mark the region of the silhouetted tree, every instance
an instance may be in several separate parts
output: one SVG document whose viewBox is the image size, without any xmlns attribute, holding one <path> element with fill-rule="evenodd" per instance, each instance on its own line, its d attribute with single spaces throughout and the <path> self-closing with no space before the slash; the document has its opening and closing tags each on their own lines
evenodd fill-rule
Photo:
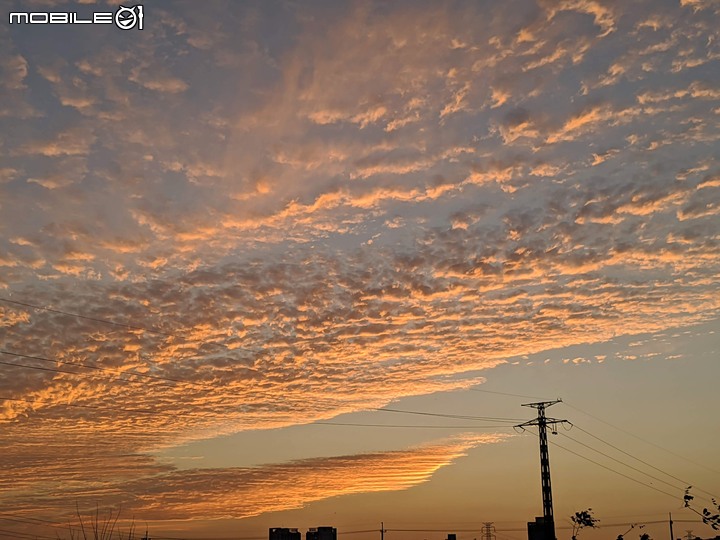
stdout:
<svg viewBox="0 0 720 540">
<path fill-rule="evenodd" d="M 624 540 L 624 537 L 639 524 L 635 523 L 632 523 L 634 524 L 631 524 L 629 529 L 622 534 L 618 535 L 617 540 Z M 652 540 L 647 533 L 643 533 L 639 535 L 640 539 L 641 540 Z M 639 528 L 643 529 L 646 525 L 640 525 Z"/>
<path fill-rule="evenodd" d="M 689 486 L 685 491 L 684 499 L 684 506 L 700 516 L 705 524 L 710 525 L 715 530 L 720 530 L 720 506 L 716 499 L 712 498 L 712 510 L 705 508 L 700 512 L 691 506 L 691 502 L 694 500 L 694 496 L 689 493 L 693 486 Z"/>
<path fill-rule="evenodd" d="M 587 510 L 579 511 L 570 517 L 573 524 L 573 530 L 572 539 L 576 540 L 580 530 L 586 527 L 592 528 L 596 528 L 599 520 L 592 515 L 592 509 L 588 508 Z"/>
</svg>

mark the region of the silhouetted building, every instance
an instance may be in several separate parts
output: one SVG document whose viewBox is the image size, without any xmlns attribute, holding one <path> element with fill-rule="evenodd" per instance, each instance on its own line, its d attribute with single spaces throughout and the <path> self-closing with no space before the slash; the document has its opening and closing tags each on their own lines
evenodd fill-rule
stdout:
<svg viewBox="0 0 720 540">
<path fill-rule="evenodd" d="M 301 535 L 297 528 L 269 528 L 269 540 L 302 540 Z"/>
<path fill-rule="evenodd" d="M 332 527 L 322 526 L 324 527 L 310 528 L 306 533 L 306 540 L 337 540 L 337 532 L 336 528 Z"/>
<path fill-rule="evenodd" d="M 448 533 L 447 540 L 457 540 L 457 537 L 455 533 Z"/>
<path fill-rule="evenodd" d="M 554 522 L 550 520 L 547 520 L 543 517 L 536 517 L 534 522 L 527 522 L 528 530 L 528 540 L 556 540 L 554 536 Z"/>
</svg>

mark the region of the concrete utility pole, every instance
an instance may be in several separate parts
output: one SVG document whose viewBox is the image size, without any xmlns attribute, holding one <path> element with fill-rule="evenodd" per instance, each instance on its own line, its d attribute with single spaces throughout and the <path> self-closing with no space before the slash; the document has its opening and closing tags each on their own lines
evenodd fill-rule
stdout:
<svg viewBox="0 0 720 540">
<path fill-rule="evenodd" d="M 563 423 L 570 423 L 566 420 L 561 420 L 546 417 L 545 412 L 546 408 L 563 401 L 560 399 L 557 400 L 525 404 L 521 405 L 537 409 L 538 413 L 537 418 L 516 426 L 524 430 L 528 426 L 537 426 L 539 431 L 540 451 L 541 482 L 542 486 L 543 514 L 543 520 L 544 522 L 551 539 L 556 539 L 555 535 L 550 472 L 548 443 L 546 426 L 551 425 L 553 433 L 557 433 L 557 425 Z"/>
</svg>

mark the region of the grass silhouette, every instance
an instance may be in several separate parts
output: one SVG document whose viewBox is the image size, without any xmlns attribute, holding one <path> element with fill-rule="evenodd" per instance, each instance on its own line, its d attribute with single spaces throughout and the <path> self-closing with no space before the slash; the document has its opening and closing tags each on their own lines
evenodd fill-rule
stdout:
<svg viewBox="0 0 720 540">
<path fill-rule="evenodd" d="M 134 519 L 132 520 L 129 531 L 124 533 L 118 529 L 117 524 L 121 513 L 121 509 L 115 511 L 111 508 L 106 516 L 101 516 L 99 506 L 96 506 L 95 513 L 90 517 L 83 517 L 78 505 L 76 505 L 76 514 L 78 518 L 80 526 L 79 530 L 70 527 L 70 540 L 150 540 L 147 534 L 141 539 L 136 536 Z M 62 540 L 59 535 L 58 533 L 58 540 Z"/>
</svg>

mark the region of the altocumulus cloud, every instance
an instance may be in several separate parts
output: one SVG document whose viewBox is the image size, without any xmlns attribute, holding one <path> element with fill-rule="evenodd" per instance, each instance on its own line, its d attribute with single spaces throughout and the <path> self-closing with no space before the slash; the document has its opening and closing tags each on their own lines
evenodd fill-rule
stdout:
<svg viewBox="0 0 720 540">
<path fill-rule="evenodd" d="M 720 207 L 719 126 L 717 4 L 712 2 L 519 2 L 489 13 L 474 4 L 344 5 L 323 14 L 304 4 L 282 11 L 283 40 L 265 29 L 279 21 L 259 4 L 213 6 L 195 18 L 181 5 L 172 13 L 158 5 L 153 26 L 130 42 L 123 33 L 88 37 L 88 47 L 50 46 L 50 34 L 1 31 L 0 63 L 5 94 L 0 121 L 23 121 L 23 129 L 0 130 L 0 287 L 3 297 L 159 331 L 113 327 L 94 320 L 0 304 L 5 350 L 48 359 L 3 359 L 58 371 L 3 366 L 3 441 L 21 483 L 3 486 L 2 499 L 52 506 L 64 498 L 122 500 L 154 514 L 159 500 L 177 516 L 249 516 L 272 506 L 261 493 L 289 471 L 303 478 L 292 505 L 305 503 L 314 468 L 350 469 L 361 490 L 404 489 L 470 448 L 468 440 L 400 453 L 272 465 L 262 469 L 180 472 L 154 462 L 146 452 L 220 434 L 312 422 L 408 396 L 464 388 L 482 381 L 475 371 L 502 363 L 508 356 L 718 319 L 718 211 Z M 51 447 L 72 447 L 101 481 L 90 487 L 82 477 L 80 461 L 60 452 L 51 465 L 42 462 Z M 247 507 L 226 508 L 213 490 L 242 484 Z M 89 434 L 128 458 L 101 462 Z M 47 478 L 67 478 L 66 487 L 42 496 Z M 207 506 L 182 500 L 205 485 Z M 389 467 L 387 484 L 368 473 L 372 467 Z M 142 491 L 143 477 L 158 478 L 156 493 Z M 339 480 L 327 495 L 351 492 L 352 485 Z M 307 397 L 327 395 L 320 407 Z"/>
</svg>

